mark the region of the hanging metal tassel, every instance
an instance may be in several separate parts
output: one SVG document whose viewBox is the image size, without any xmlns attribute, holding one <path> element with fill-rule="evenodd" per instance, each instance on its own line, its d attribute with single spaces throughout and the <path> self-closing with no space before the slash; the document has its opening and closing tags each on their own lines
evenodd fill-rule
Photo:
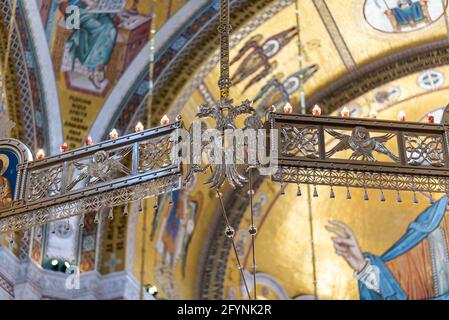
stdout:
<svg viewBox="0 0 449 320">
<path fill-rule="evenodd" d="M 281 182 L 280 193 L 281 195 L 285 195 L 285 188 L 286 186 L 284 182 Z"/>
<path fill-rule="evenodd" d="M 56 223 L 55 222 L 51 224 L 51 234 L 56 234 Z"/>
<path fill-rule="evenodd" d="M 10 232 L 8 240 L 9 244 L 12 245 L 14 244 L 14 232 Z"/>
<path fill-rule="evenodd" d="M 351 196 L 349 188 L 347 188 L 347 192 L 346 197 L 347 200 L 351 200 Z"/>
<path fill-rule="evenodd" d="M 153 207 L 154 209 L 158 209 L 159 197 L 156 197 L 154 203 Z"/>
<path fill-rule="evenodd" d="M 113 207 L 110 207 L 108 215 L 108 219 L 111 220 L 115 219 L 114 218 L 113 209 Z"/>
<path fill-rule="evenodd" d="M 334 191 L 332 186 L 331 185 L 330 194 L 330 199 L 334 199 L 335 197 Z"/>
<path fill-rule="evenodd" d="M 435 202 L 433 198 L 433 196 L 431 192 L 430 195 L 430 203 L 432 206 Z"/>
<path fill-rule="evenodd" d="M 23 235 L 23 239 L 26 243 L 28 240 L 28 232 L 29 232 L 27 229 L 26 231 L 24 231 Z"/>
<path fill-rule="evenodd" d="M 128 204 L 126 204 L 124 205 L 123 216 L 128 216 L 128 212 L 129 214 L 128 209 Z"/>
<path fill-rule="evenodd" d="M 139 205 L 138 210 L 139 213 L 143 212 L 143 207 L 144 209 L 143 203 L 143 199 L 139 201 Z M 157 210 L 157 207 L 156 208 Z"/>
<path fill-rule="evenodd" d="M 301 187 L 300 189 L 300 184 L 298 184 L 297 187 L 297 195 L 296 193 L 297 197 L 298 197 L 302 196 Z"/>
<path fill-rule="evenodd" d="M 169 206 L 172 206 L 174 202 L 173 197 L 173 192 L 171 192 L 170 195 Z"/>
<path fill-rule="evenodd" d="M 384 195 L 383 190 L 381 190 L 381 194 L 380 199 L 381 202 L 385 202 L 386 200 Z"/>
<path fill-rule="evenodd" d="M 318 197 L 318 194 L 317 190 L 316 185 L 314 185 L 313 196 L 314 197 L 316 197 L 314 198 Z"/>
<path fill-rule="evenodd" d="M 100 219 L 100 213 L 101 212 L 97 211 L 94 218 L 94 223 L 97 224 L 99 223 Z"/>
<path fill-rule="evenodd" d="M 413 193 L 413 200 L 414 204 L 418 204 L 418 200 L 415 190 Z"/>
<path fill-rule="evenodd" d="M 399 190 L 397 192 L 397 202 L 400 203 L 402 202 L 402 198 L 401 198 Z"/>
<path fill-rule="evenodd" d="M 67 218 L 65 225 L 65 230 L 66 232 L 70 231 L 70 223 L 68 219 Z"/>
<path fill-rule="evenodd" d="M 369 200 L 369 197 L 366 189 L 365 188 L 364 196 L 364 200 L 367 201 Z"/>
<path fill-rule="evenodd" d="M 79 223 L 79 227 L 82 228 L 84 227 L 85 216 L 84 212 L 80 217 Z"/>
</svg>

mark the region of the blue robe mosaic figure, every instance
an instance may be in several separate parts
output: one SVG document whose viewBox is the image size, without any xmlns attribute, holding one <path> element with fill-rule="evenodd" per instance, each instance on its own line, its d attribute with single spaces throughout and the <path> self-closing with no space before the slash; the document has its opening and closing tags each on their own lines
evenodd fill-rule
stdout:
<svg viewBox="0 0 449 320">
<path fill-rule="evenodd" d="M 88 69 L 89 73 L 89 79 L 98 90 L 101 86 L 101 84 L 105 79 L 106 69 L 110 61 L 113 50 L 115 46 L 117 35 L 117 30 L 116 25 L 120 23 L 119 18 L 116 14 L 108 13 L 91 12 L 96 9 L 96 3 L 92 0 L 68 0 L 61 3 L 60 9 L 63 14 L 67 14 L 66 11 L 67 6 L 78 6 L 80 14 L 80 21 L 79 28 L 74 31 L 67 41 L 70 46 L 70 54 L 74 64 L 77 59 L 82 65 Z"/>
<path fill-rule="evenodd" d="M 424 22 L 422 21 L 428 22 L 429 18 L 427 8 L 427 1 L 425 0 L 418 1 L 406 0 L 399 0 L 396 7 L 387 10 L 387 15 L 394 17 L 395 27 L 398 28 L 408 26 L 414 27 L 417 23 Z"/>
</svg>

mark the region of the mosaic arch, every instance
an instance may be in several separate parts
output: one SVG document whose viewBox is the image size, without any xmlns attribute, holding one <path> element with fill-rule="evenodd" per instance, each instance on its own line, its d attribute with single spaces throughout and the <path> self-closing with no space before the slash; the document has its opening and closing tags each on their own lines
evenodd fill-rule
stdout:
<svg viewBox="0 0 449 320">
<path fill-rule="evenodd" d="M 48 48 L 45 44 L 45 34 L 41 24 L 34 18 L 39 13 L 35 1 L 27 1 L 19 0 L 17 14 L 14 26 L 8 71 L 6 77 L 8 107 L 8 112 L 10 119 L 17 123 L 12 135 L 22 140 L 33 150 L 46 147 L 49 152 L 58 150 L 62 142 L 61 134 L 62 128 L 59 104 L 50 56 L 48 52 Z M 9 26 L 9 15 L 12 9 L 9 2 L 2 1 L 1 5 L 2 19 L 1 31 L 2 43 L 6 43 L 7 33 L 7 26 Z M 4 61 L 5 48 L 3 48 L 1 57 Z"/>
</svg>

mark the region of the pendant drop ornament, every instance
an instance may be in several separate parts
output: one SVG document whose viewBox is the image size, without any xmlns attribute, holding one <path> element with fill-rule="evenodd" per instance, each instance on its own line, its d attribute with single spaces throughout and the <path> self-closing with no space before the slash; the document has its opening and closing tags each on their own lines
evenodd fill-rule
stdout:
<svg viewBox="0 0 449 320">
<path fill-rule="evenodd" d="M 99 219 L 100 219 L 99 215 L 99 211 L 97 211 L 94 218 L 94 223 L 97 224 L 99 223 Z"/>
<path fill-rule="evenodd" d="M 397 192 L 397 203 L 402 203 L 402 200 L 399 190 Z"/>
<path fill-rule="evenodd" d="M 82 214 L 79 221 L 79 227 L 82 228 L 84 227 L 85 215 L 86 214 Z"/>
<path fill-rule="evenodd" d="M 331 185 L 330 194 L 330 199 L 335 199 L 335 194 L 332 186 Z"/>
<path fill-rule="evenodd" d="M 111 207 L 110 207 L 108 215 L 108 219 L 112 221 L 114 218 L 113 208 Z"/>
<path fill-rule="evenodd" d="M 383 190 L 381 190 L 380 200 L 381 202 L 385 202 L 386 201 L 385 196 L 383 192 Z"/>
<path fill-rule="evenodd" d="M 297 197 L 301 197 L 302 195 L 300 184 L 298 184 L 297 187 L 297 191 L 296 195 Z"/>
<path fill-rule="evenodd" d="M 414 204 L 418 204 L 418 202 L 419 202 L 417 197 L 416 192 L 413 192 L 413 202 Z"/>
<path fill-rule="evenodd" d="M 285 195 L 285 191 L 286 185 L 284 182 L 281 182 L 280 193 L 281 195 Z"/>
<path fill-rule="evenodd" d="M 347 200 L 351 200 L 351 196 L 349 188 L 347 188 L 346 198 Z"/>
<path fill-rule="evenodd" d="M 313 193 L 313 197 L 317 198 L 318 196 L 318 192 L 315 184 L 314 186 Z"/>
<path fill-rule="evenodd" d="M 368 201 L 369 200 L 369 196 L 366 189 L 365 188 L 364 195 L 364 201 Z"/>
</svg>

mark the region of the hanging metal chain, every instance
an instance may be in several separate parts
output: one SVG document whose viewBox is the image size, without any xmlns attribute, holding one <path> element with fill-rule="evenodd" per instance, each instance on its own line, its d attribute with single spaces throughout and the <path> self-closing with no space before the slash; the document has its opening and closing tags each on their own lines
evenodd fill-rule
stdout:
<svg viewBox="0 0 449 320">
<path fill-rule="evenodd" d="M 249 233 L 251 237 L 252 255 L 252 259 L 253 265 L 252 264 L 253 273 L 253 281 L 254 299 L 257 300 L 257 289 L 256 270 L 257 272 L 256 259 L 255 240 L 256 238 L 257 230 L 254 224 L 254 212 L 253 199 L 254 195 L 253 184 L 252 169 L 250 166 L 249 171 L 249 186 L 250 208 L 250 219 L 251 223 L 249 229 Z"/>
<path fill-rule="evenodd" d="M 150 46 L 149 51 L 149 62 L 148 73 L 149 71 L 148 79 L 149 77 L 148 84 L 149 87 L 148 94 L 147 111 L 145 124 L 147 128 L 151 127 L 152 123 L 152 108 L 154 93 L 154 74 L 155 52 L 155 37 L 156 33 L 155 16 L 156 18 L 155 9 L 155 5 L 154 0 L 150 0 L 150 20 L 149 43 Z M 142 208 L 143 214 L 142 237 L 141 259 L 140 282 L 140 300 L 144 300 L 145 281 L 145 271 L 146 249 L 147 220 L 149 207 L 147 203 L 147 200 L 143 200 L 143 204 Z M 157 197 L 155 201 L 157 201 Z"/>
<path fill-rule="evenodd" d="M 303 68 L 303 60 L 304 58 L 301 37 L 300 21 L 299 14 L 300 16 L 299 6 L 299 0 L 296 0 L 295 3 L 296 28 L 297 32 L 297 41 L 298 55 L 297 57 L 299 66 L 300 74 L 299 72 L 300 84 L 300 88 L 299 92 L 300 94 L 299 98 L 300 104 L 300 110 L 302 114 L 306 114 L 306 105 L 304 87 L 304 75 L 301 71 Z"/>
<path fill-rule="evenodd" d="M 230 22 L 230 17 L 229 0 L 221 0 L 220 22 L 219 24 L 218 31 L 220 35 L 220 78 L 218 84 L 220 91 L 221 98 L 229 98 L 229 92 L 231 84 L 230 75 L 230 47 L 229 43 L 230 33 L 232 29 Z"/>
<path fill-rule="evenodd" d="M 308 208 L 308 217 L 310 240 L 311 258 L 312 262 L 313 284 L 314 296 L 316 300 L 318 296 L 317 282 L 316 265 L 316 257 L 314 237 L 314 225 L 312 209 L 311 202 L 312 201 L 311 196 L 311 186 L 307 184 L 307 190 L 308 198 L 307 196 Z M 298 57 L 299 67 L 301 71 L 303 68 L 303 64 L 304 54 L 302 45 L 301 34 L 300 21 L 299 0 L 295 0 L 295 7 L 296 25 L 298 41 L 297 40 L 298 52 Z M 306 103 L 304 87 L 303 75 L 300 71 L 300 109 L 302 114 L 306 114 Z"/>
<path fill-rule="evenodd" d="M 217 190 L 216 193 L 220 203 L 222 215 L 226 225 L 225 233 L 228 238 L 230 239 L 237 262 L 239 271 L 249 300 L 251 300 L 251 297 L 248 285 L 244 275 L 243 268 L 238 253 L 235 242 L 235 230 L 230 224 L 228 216 L 226 212 L 226 208 L 225 208 L 222 196 L 219 190 Z"/>
<path fill-rule="evenodd" d="M 149 51 L 148 84 L 149 88 L 148 95 L 147 109 L 146 120 L 146 127 L 148 128 L 152 126 L 152 109 L 154 94 L 154 75 L 155 53 L 155 39 L 156 31 L 155 16 L 156 18 L 154 0 L 151 0 L 150 7 L 150 18 L 151 18 L 150 22 L 149 43 L 150 46 Z"/>
</svg>

